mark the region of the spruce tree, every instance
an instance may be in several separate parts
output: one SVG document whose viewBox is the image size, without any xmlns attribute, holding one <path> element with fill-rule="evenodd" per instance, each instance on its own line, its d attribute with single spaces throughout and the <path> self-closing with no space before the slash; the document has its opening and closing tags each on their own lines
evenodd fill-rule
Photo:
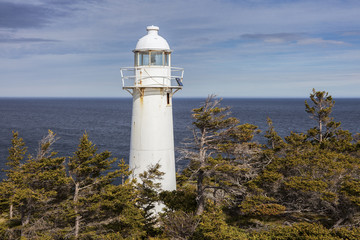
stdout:
<svg viewBox="0 0 360 240">
<path fill-rule="evenodd" d="M 152 237 L 156 235 L 159 230 L 156 226 L 158 219 L 158 214 L 163 209 L 158 209 L 164 206 L 160 202 L 160 197 L 159 195 L 161 191 L 161 184 L 159 180 L 161 180 L 164 173 L 159 170 L 161 165 L 157 164 L 149 166 L 148 170 L 143 172 L 144 173 L 139 174 L 139 181 L 136 186 L 138 197 L 137 206 L 143 210 L 142 214 L 145 221 L 144 229 L 147 233 L 147 235 Z"/>
<path fill-rule="evenodd" d="M 268 148 L 274 151 L 278 151 L 282 149 L 284 146 L 284 142 L 282 138 L 281 138 L 275 130 L 272 120 L 268 117 L 267 119 L 268 129 L 265 134 L 264 137 L 267 138 L 268 142 Z"/>
<path fill-rule="evenodd" d="M 263 151 L 264 156 L 270 160 L 261 173 L 252 183 L 254 192 L 266 197 L 273 202 L 278 210 L 285 209 L 283 216 L 287 219 L 312 222 L 322 221 L 329 226 L 337 227 L 353 221 L 356 217 L 360 210 L 358 202 L 359 188 L 355 187 L 359 181 L 360 165 L 360 158 L 355 154 L 356 144 L 352 142 L 351 134 L 347 131 L 339 129 L 340 123 L 334 122 L 330 115 L 334 102 L 329 94 L 324 92 L 318 92 L 314 90 L 310 97 L 315 106 L 311 107 L 305 102 L 306 111 L 318 120 L 318 126 L 307 131 L 307 134 L 291 132 L 289 136 L 284 137 L 284 142 L 273 141 L 279 139 L 270 127 L 267 136 L 271 143 L 278 143 Z M 243 212 L 251 213 L 250 202 L 256 203 L 251 199 L 243 201 Z M 253 208 L 260 205 L 265 207 L 267 202 L 253 204 Z M 276 212 L 274 207 L 271 212 Z"/>
<path fill-rule="evenodd" d="M 7 178 L 3 183 L 7 190 L 7 195 L 9 207 L 9 219 L 12 219 L 14 215 L 14 205 L 15 201 L 14 197 L 15 195 L 16 185 L 21 178 L 20 169 L 22 162 L 27 151 L 27 147 L 25 147 L 25 144 L 22 138 L 19 137 L 18 132 L 12 131 L 13 137 L 11 141 L 11 146 L 9 150 L 8 162 L 6 164 L 10 168 L 7 170 L 5 170 Z"/>
<path fill-rule="evenodd" d="M 73 186 L 73 192 L 72 196 L 74 216 L 75 216 L 74 223 L 74 237 L 78 238 L 83 229 L 89 224 L 94 221 L 95 216 L 91 216 L 91 207 L 92 209 L 91 197 L 98 195 L 103 188 L 114 180 L 118 175 L 118 171 L 110 172 L 106 172 L 116 160 L 115 158 L 110 159 L 112 153 L 105 151 L 97 154 L 97 148 L 89 139 L 87 133 L 84 133 L 81 139 L 77 149 L 72 157 L 70 158 L 68 163 L 69 173 Z"/>
<path fill-rule="evenodd" d="M 81 233 L 82 238 L 107 239 L 139 239 L 146 236 L 146 231 L 145 229 L 146 221 L 143 215 L 142 208 L 138 207 L 139 197 L 139 193 L 136 186 L 136 182 L 127 177 L 132 173 L 129 171 L 129 167 L 122 159 L 118 165 L 119 169 L 115 171 L 122 180 L 122 184 L 103 184 L 98 188 L 99 192 L 88 197 L 86 201 L 90 203 L 87 209 L 88 214 L 93 217 L 83 220 L 88 222 L 84 228 L 82 235 Z"/>
<path fill-rule="evenodd" d="M 206 100 L 199 108 L 193 109 L 192 117 L 194 118 L 193 127 L 193 138 L 187 140 L 182 151 L 184 158 L 190 160 L 189 166 L 184 170 L 184 174 L 196 182 L 197 207 L 196 214 L 201 215 L 205 208 L 206 199 L 212 198 L 215 201 L 221 201 L 225 196 L 241 194 L 244 192 L 244 183 L 255 176 L 252 163 L 259 152 L 259 146 L 255 143 L 251 142 L 253 136 L 259 132 L 256 126 L 249 124 L 240 125 L 238 119 L 230 116 L 229 107 L 220 107 L 221 99 L 215 99 L 215 96 L 211 95 Z"/>
<path fill-rule="evenodd" d="M 27 238 L 32 239 L 50 232 L 57 226 L 57 222 L 53 222 L 53 214 L 56 210 L 63 191 L 62 188 L 66 185 L 67 181 L 64 162 L 65 158 L 56 156 L 56 152 L 52 152 L 52 145 L 56 140 L 56 136 L 53 132 L 49 130 L 48 135 L 40 141 L 38 150 L 36 156 L 29 155 L 28 159 L 22 163 L 22 159 L 26 149 L 22 141 L 15 132 L 12 146 L 14 147 L 10 148 L 9 164 L 12 168 L 9 171 L 9 177 L 11 177 L 13 185 L 13 194 L 11 200 L 14 208 L 13 213 L 13 219 L 12 223 L 4 234 L 9 238 Z"/>
<path fill-rule="evenodd" d="M 329 92 L 321 91 L 317 91 L 313 89 L 310 95 L 310 99 L 312 103 L 312 106 L 309 105 L 307 101 L 305 101 L 305 109 L 307 113 L 309 113 L 311 118 L 317 121 L 317 127 L 313 129 L 313 133 L 317 134 L 317 141 L 321 143 L 324 137 L 324 126 L 328 130 L 331 128 L 338 127 L 336 123 L 331 121 L 334 119 L 330 117 L 331 112 L 335 102 L 332 98 L 333 97 L 327 93 Z M 329 132 L 327 130 L 325 134 Z"/>
</svg>

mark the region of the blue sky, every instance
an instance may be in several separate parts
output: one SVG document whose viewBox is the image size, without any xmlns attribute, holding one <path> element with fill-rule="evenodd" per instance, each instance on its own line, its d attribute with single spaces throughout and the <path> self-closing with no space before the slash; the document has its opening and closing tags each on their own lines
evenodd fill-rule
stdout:
<svg viewBox="0 0 360 240">
<path fill-rule="evenodd" d="M 160 35 L 166 38 L 173 50 L 172 59 L 173 66 L 185 68 L 184 89 L 175 95 L 179 97 L 204 97 L 212 93 L 222 97 L 307 97 L 313 88 L 328 91 L 333 97 L 360 97 L 360 0 L 313 0 L 309 1 L 279 0 L 137 0 L 0 0 L 0 97 L 129 97 L 128 93 L 122 89 L 119 68 L 133 65 L 133 50 L 138 39 L 146 34 L 146 25 L 156 25 L 160 27 Z"/>
</svg>

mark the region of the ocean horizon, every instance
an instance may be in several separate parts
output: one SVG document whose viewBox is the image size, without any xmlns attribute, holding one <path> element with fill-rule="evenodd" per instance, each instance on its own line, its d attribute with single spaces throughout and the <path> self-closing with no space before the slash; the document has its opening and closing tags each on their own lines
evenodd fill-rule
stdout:
<svg viewBox="0 0 360 240">
<path fill-rule="evenodd" d="M 11 145 L 12 131 L 18 131 L 19 136 L 23 138 L 30 154 L 35 154 L 39 142 L 47 133 L 48 129 L 54 131 L 59 138 L 52 148 L 60 156 L 71 156 L 76 150 L 80 138 L 85 131 L 89 134 L 90 140 L 97 145 L 99 151 L 109 150 L 114 157 L 128 161 L 130 138 L 130 127 L 132 111 L 132 98 L 82 98 L 66 97 L 0 97 L 0 168 L 5 169 L 8 153 L 8 149 Z M 283 137 L 289 135 L 291 131 L 296 132 L 304 132 L 317 124 L 305 111 L 304 101 L 309 98 L 223 98 L 221 106 L 231 106 L 232 116 L 238 117 L 242 124 L 249 123 L 258 126 L 262 133 L 254 139 L 261 143 L 265 143 L 264 133 L 267 129 L 266 118 L 270 117 L 277 132 Z M 191 110 L 199 106 L 207 98 L 188 98 L 175 96 L 173 100 L 173 109 L 175 148 L 181 147 L 181 142 L 186 138 L 191 137 L 190 127 L 192 123 Z M 360 117 L 360 98 L 336 98 L 332 116 L 335 121 L 341 121 L 343 130 L 348 130 L 353 133 L 360 133 L 359 121 Z M 179 162 L 176 166 L 180 169 L 184 166 Z M 0 178 L 4 177 L 4 173 L 1 173 Z"/>
</svg>

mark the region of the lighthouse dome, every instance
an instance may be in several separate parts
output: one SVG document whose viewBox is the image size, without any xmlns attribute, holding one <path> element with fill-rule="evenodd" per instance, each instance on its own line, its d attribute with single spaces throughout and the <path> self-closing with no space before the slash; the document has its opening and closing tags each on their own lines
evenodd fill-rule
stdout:
<svg viewBox="0 0 360 240">
<path fill-rule="evenodd" d="M 138 51 L 157 50 L 161 50 L 170 51 L 170 49 L 169 45 L 165 39 L 159 35 L 158 36 L 159 27 L 151 25 L 153 26 L 147 26 L 147 35 L 146 35 L 138 40 L 136 47 L 134 51 Z"/>
</svg>

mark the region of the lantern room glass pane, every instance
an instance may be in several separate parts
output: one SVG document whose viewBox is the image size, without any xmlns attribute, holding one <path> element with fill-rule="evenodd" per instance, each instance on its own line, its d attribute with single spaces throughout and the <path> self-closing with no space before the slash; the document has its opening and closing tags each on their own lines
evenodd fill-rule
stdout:
<svg viewBox="0 0 360 240">
<path fill-rule="evenodd" d="M 165 66 L 169 66 L 169 58 L 170 54 L 168 53 L 163 54 L 165 55 L 164 58 L 164 64 Z"/>
<path fill-rule="evenodd" d="M 135 52 L 134 63 L 135 66 L 139 66 L 140 65 L 139 62 L 139 53 L 137 52 Z"/>
<path fill-rule="evenodd" d="M 162 66 L 163 64 L 163 53 L 161 52 L 151 52 L 151 61 L 150 65 L 158 65 Z"/>
<path fill-rule="evenodd" d="M 149 65 L 149 53 L 141 53 L 141 61 L 140 65 Z"/>
<path fill-rule="evenodd" d="M 158 51 L 151 51 L 147 52 L 136 52 L 134 58 L 135 66 L 144 66 L 148 65 L 159 66 L 169 66 L 170 64 L 170 53 L 166 52 Z"/>
</svg>

